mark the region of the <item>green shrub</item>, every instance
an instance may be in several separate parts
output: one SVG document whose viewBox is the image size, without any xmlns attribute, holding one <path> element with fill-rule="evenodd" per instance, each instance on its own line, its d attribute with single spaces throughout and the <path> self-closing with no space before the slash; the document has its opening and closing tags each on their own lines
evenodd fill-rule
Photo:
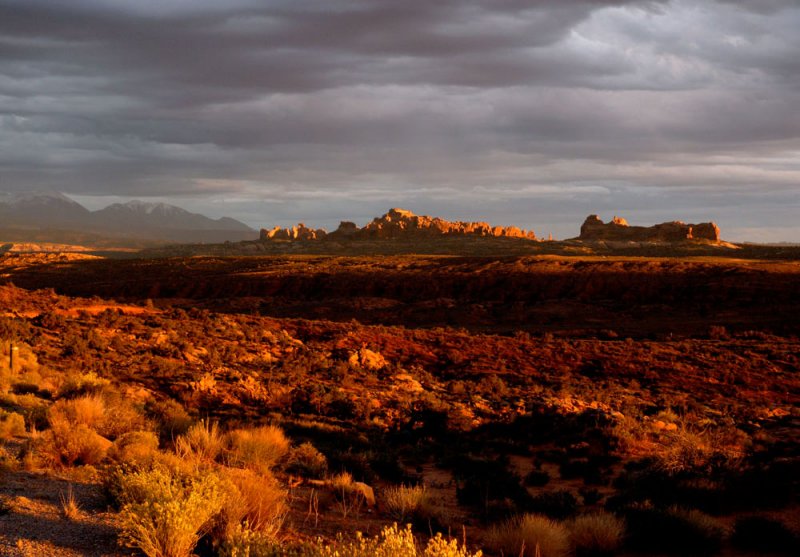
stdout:
<svg viewBox="0 0 800 557">
<path fill-rule="evenodd" d="M 215 474 L 207 474 L 202 477 L 184 477 L 162 467 L 155 467 L 149 470 L 136 471 L 121 476 L 120 500 L 123 505 L 120 516 L 121 530 L 120 538 L 123 543 L 139 549 L 148 557 L 188 557 L 201 537 L 211 529 L 213 517 L 219 513 L 225 502 L 225 496 L 220 486 L 220 479 Z"/>
</svg>

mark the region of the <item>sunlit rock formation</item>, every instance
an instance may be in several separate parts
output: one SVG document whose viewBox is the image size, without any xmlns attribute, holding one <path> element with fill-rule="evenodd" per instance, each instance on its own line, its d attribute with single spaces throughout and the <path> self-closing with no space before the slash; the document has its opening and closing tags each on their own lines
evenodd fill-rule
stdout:
<svg viewBox="0 0 800 557">
<path fill-rule="evenodd" d="M 711 222 L 696 224 L 687 224 L 680 221 L 666 222 L 649 227 L 637 226 L 630 226 L 625 219 L 615 216 L 611 222 L 605 223 L 596 215 L 589 215 L 581 227 L 579 240 L 598 240 L 621 241 L 650 242 L 676 242 L 688 240 L 705 240 L 715 242 L 720 242 L 720 229 L 715 223 Z"/>
</svg>

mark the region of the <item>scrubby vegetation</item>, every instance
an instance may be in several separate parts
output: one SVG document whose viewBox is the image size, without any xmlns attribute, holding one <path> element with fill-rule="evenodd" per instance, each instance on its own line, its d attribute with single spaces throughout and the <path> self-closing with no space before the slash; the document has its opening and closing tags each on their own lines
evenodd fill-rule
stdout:
<svg viewBox="0 0 800 557">
<path fill-rule="evenodd" d="M 0 516 L 24 516 L 15 495 L 3 490 L 3 477 L 23 482 L 29 473 L 62 478 L 107 494 L 103 505 L 65 494 L 59 515 L 89 520 L 111 504 L 108 520 L 120 541 L 150 556 L 383 555 L 466 556 L 475 554 L 590 557 L 663 552 L 679 555 L 743 551 L 796 553 L 798 534 L 790 519 L 798 508 L 797 406 L 800 364 L 797 338 L 764 330 L 727 328 L 697 335 L 623 337 L 613 331 L 538 333 L 476 329 L 408 328 L 352 322 L 268 317 L 268 299 L 249 305 L 214 299 L 202 304 L 156 298 L 152 304 L 66 297 L 0 285 L 8 313 L 0 316 Z M 448 302 L 440 300 L 419 315 L 450 311 Z M 386 300 L 358 302 L 378 307 Z"/>
</svg>

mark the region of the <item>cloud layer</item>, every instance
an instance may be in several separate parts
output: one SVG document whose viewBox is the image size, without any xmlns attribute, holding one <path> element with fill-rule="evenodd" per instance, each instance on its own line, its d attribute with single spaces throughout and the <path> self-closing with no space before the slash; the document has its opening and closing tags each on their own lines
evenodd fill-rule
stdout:
<svg viewBox="0 0 800 557">
<path fill-rule="evenodd" d="M 211 213 L 224 211 L 258 226 L 301 219 L 329 225 L 340 218 L 366 218 L 394 204 L 451 217 L 483 218 L 570 235 L 587 212 L 625 212 L 629 220 L 713 218 L 727 229 L 758 240 L 800 240 L 800 225 L 793 221 L 800 204 L 800 13 L 795 0 L 666 1 L 584 0 L 580 1 L 358 0 L 194 1 L 0 0 L 0 189 L 55 189 L 90 199 L 97 196 L 184 198 L 182 204 Z"/>
</svg>

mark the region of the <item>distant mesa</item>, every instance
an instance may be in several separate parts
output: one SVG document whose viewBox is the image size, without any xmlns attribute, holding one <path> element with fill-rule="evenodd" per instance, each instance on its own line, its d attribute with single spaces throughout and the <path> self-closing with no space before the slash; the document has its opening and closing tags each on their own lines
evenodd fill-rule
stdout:
<svg viewBox="0 0 800 557">
<path fill-rule="evenodd" d="M 680 242 L 690 240 L 697 240 L 715 242 L 720 242 L 720 229 L 715 223 L 711 222 L 696 224 L 687 224 L 680 221 L 667 222 L 648 227 L 638 226 L 630 226 L 625 219 L 615 216 L 610 223 L 605 223 L 596 215 L 589 215 L 581 227 L 579 240 L 594 241 L 602 240 L 613 241 L 656 242 Z"/>
<path fill-rule="evenodd" d="M 523 230 L 517 227 L 507 227 L 493 226 L 485 222 L 465 222 L 459 221 L 451 222 L 437 217 L 419 216 L 409 211 L 393 207 L 384 215 L 375 219 L 361 229 L 351 222 L 343 221 L 335 231 L 329 234 L 321 229 L 309 229 L 302 223 L 290 228 L 276 227 L 270 230 L 262 229 L 260 236 L 262 240 L 302 240 L 339 239 L 365 240 L 378 239 L 406 239 L 419 240 L 450 236 L 502 237 L 536 240 L 535 232 Z"/>
<path fill-rule="evenodd" d="M 307 227 L 302 223 L 297 224 L 299 225 L 289 228 L 282 228 L 277 226 L 269 230 L 261 229 L 260 234 L 260 240 L 318 240 L 324 238 L 328 233 L 323 229 L 312 229 Z"/>
</svg>

